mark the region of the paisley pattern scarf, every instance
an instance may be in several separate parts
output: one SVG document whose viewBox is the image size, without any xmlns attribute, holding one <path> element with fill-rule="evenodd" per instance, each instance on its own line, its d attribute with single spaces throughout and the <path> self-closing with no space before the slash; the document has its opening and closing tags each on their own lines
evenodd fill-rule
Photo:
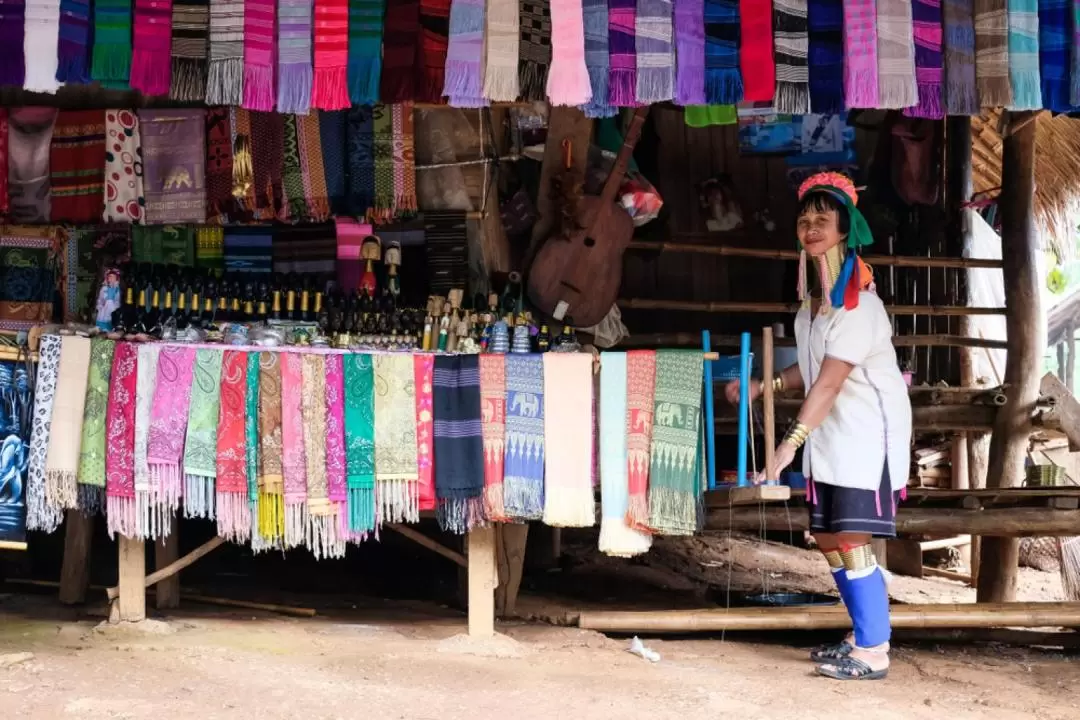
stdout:
<svg viewBox="0 0 1080 720">
<path fill-rule="evenodd" d="M 375 465 L 379 514 L 382 522 L 416 522 L 419 517 L 417 450 L 415 416 L 415 386 L 413 361 L 411 355 L 376 355 L 373 360 L 375 383 L 374 404 L 377 421 L 375 428 Z"/>
<path fill-rule="evenodd" d="M 259 428 L 260 388 L 260 353 L 250 352 L 247 356 L 246 390 L 245 397 L 245 458 L 248 502 L 253 508 L 256 503 L 259 493 L 260 434 Z"/>
<path fill-rule="evenodd" d="M 631 528 L 645 532 L 650 531 L 649 522 L 648 490 L 655 390 L 656 353 L 653 349 L 627 352 L 627 412 L 626 416 L 628 499 L 627 523 Z"/>
<path fill-rule="evenodd" d="M 150 475 L 150 505 L 166 511 L 173 511 L 178 508 L 182 492 L 182 466 L 184 439 L 186 433 L 196 351 L 191 348 L 167 345 L 161 348 L 157 369 L 157 380 L 151 412 L 147 444 L 147 459 Z M 168 531 L 167 526 L 160 529 L 165 535 Z"/>
<path fill-rule="evenodd" d="M 91 340 L 90 361 L 83 418 L 78 475 L 79 509 L 88 516 L 93 516 L 104 509 L 106 477 L 106 410 L 108 405 L 110 377 L 116 343 L 103 337 L 96 337 Z"/>
<path fill-rule="evenodd" d="M 33 423 L 31 432 L 26 494 L 27 516 L 27 529 L 51 533 L 58 528 L 63 518 L 63 511 L 60 506 L 49 501 L 46 490 L 45 473 L 55 394 L 60 364 L 61 337 L 57 335 L 42 335 L 39 346 L 39 360 L 34 395 Z"/>
<path fill-rule="evenodd" d="M 416 417 L 419 507 L 421 511 L 434 510 L 436 502 L 436 492 L 434 474 L 433 379 L 434 367 L 434 356 L 427 354 L 415 354 L 414 359 L 414 375 L 416 390 Z"/>
<path fill-rule="evenodd" d="M 284 499 L 281 386 L 280 353 L 264 351 L 259 353 L 258 418 L 259 445 L 258 458 L 258 528 L 260 536 L 273 544 L 284 537 Z"/>
<path fill-rule="evenodd" d="M 335 505 L 334 514 L 338 517 L 340 535 L 346 538 L 348 530 L 347 501 L 347 460 L 345 447 L 344 387 L 343 355 L 336 354 L 325 357 L 325 376 L 326 394 L 325 401 L 326 423 L 326 467 L 328 500 Z"/>
<path fill-rule="evenodd" d="M 106 508 L 107 528 L 111 538 L 117 533 L 129 538 L 140 537 L 134 483 L 135 424 L 137 404 L 137 381 L 138 345 L 126 342 L 116 343 L 111 371 L 111 379 L 106 417 Z"/>
<path fill-rule="evenodd" d="M 307 514 L 307 475 L 302 408 L 304 390 L 303 386 L 302 357 L 299 353 L 284 352 L 279 359 L 281 371 L 281 417 L 282 465 L 284 480 L 285 522 L 284 545 L 286 549 L 304 544 Z"/>
<path fill-rule="evenodd" d="M 345 428 L 348 505 L 348 528 L 353 538 L 362 537 L 374 530 L 376 521 L 375 476 L 375 431 L 374 378 L 372 356 L 359 353 L 344 355 L 343 366 L 345 397 L 344 424 Z"/>
<path fill-rule="evenodd" d="M 200 349 L 196 354 L 193 372 L 186 438 L 183 455 L 184 489 L 184 508 L 186 517 L 215 519 L 214 510 L 217 442 L 222 362 L 222 352 L 218 350 Z"/>
<path fill-rule="evenodd" d="M 339 532 L 339 518 L 336 505 L 329 498 L 327 467 L 327 411 L 326 358 L 322 355 L 305 353 L 302 357 L 302 409 L 307 487 L 307 506 L 308 520 L 305 544 L 314 554 L 316 558 L 344 556 L 346 536 Z"/>
<path fill-rule="evenodd" d="M 138 345 L 138 363 L 136 391 L 134 470 L 134 490 L 136 505 L 136 519 L 139 526 L 135 537 L 156 538 L 167 535 L 171 528 L 172 509 L 161 506 L 153 506 L 158 512 L 152 512 L 150 471 L 147 456 L 147 448 L 161 347 L 159 344 L 147 343 Z"/>
<path fill-rule="evenodd" d="M 222 355 L 220 373 L 219 412 L 217 423 L 215 470 L 215 511 L 218 534 L 233 541 L 244 542 L 250 538 L 251 526 L 251 514 L 247 496 L 246 417 L 245 418 L 248 363 L 248 354 L 242 351 L 226 350 Z"/>
</svg>

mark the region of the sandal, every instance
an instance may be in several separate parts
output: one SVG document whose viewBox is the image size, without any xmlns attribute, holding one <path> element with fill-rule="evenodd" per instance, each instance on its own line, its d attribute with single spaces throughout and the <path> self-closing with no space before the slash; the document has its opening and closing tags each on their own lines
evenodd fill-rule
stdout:
<svg viewBox="0 0 1080 720">
<path fill-rule="evenodd" d="M 855 647 L 845 639 L 839 643 L 819 646 L 810 652 L 810 658 L 812 662 L 819 663 L 826 663 L 841 660 L 849 655 Z"/>
<path fill-rule="evenodd" d="M 888 668 L 880 670 L 873 670 L 868 664 L 854 657 L 847 656 L 835 662 L 819 666 L 816 671 L 821 675 L 838 680 L 878 680 L 886 678 L 888 674 Z"/>
</svg>

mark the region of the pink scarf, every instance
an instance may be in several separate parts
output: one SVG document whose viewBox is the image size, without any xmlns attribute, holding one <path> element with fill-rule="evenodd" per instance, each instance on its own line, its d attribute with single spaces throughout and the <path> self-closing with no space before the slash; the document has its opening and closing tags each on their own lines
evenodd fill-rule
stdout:
<svg viewBox="0 0 1080 720">
<path fill-rule="evenodd" d="M 151 409 L 151 418 L 147 444 L 147 460 L 150 472 L 151 492 L 150 503 L 173 511 L 178 507 L 182 491 L 181 464 L 187 425 L 194 362 L 196 351 L 192 348 L 164 345 L 160 352 L 157 371 L 157 384 Z"/>
<path fill-rule="evenodd" d="M 551 105 L 577 106 L 587 104 L 592 98 L 592 90 L 585 59 L 585 45 L 582 0 L 550 0 L 551 24 L 551 47 L 552 57 L 546 89 Z"/>
<path fill-rule="evenodd" d="M 314 66 L 311 107 L 326 110 L 335 110 L 350 108 L 347 77 L 349 38 L 349 3 L 345 0 L 314 0 Z"/>
<path fill-rule="evenodd" d="M 878 104 L 878 59 L 877 54 L 876 7 L 875 0 L 843 0 L 844 83 L 845 93 L 845 103 L 848 108 L 875 108 Z"/>
<path fill-rule="evenodd" d="M 419 508 L 422 511 L 435 509 L 435 493 L 433 455 L 433 378 L 434 356 L 430 354 L 415 354 L 414 359 L 414 371 L 417 432 L 416 437 L 418 466 Z"/>
<path fill-rule="evenodd" d="M 343 359 L 341 355 L 327 355 L 325 364 L 326 380 L 326 410 L 327 414 L 326 465 L 328 499 L 338 505 L 340 526 L 342 535 L 347 535 L 347 466 L 344 427 L 344 392 Z"/>
<path fill-rule="evenodd" d="M 149 96 L 165 96 L 169 94 L 171 80 L 172 0 L 135 0 L 130 81 L 131 88 Z"/>
<path fill-rule="evenodd" d="M 293 352 L 280 353 L 281 379 L 281 419 L 285 508 L 286 512 L 285 544 L 286 549 L 303 543 L 305 532 L 304 512 L 307 495 L 306 464 L 302 410 L 303 386 L 302 374 L 303 360 L 301 354 Z"/>
<path fill-rule="evenodd" d="M 248 359 L 247 352 L 228 350 L 223 353 L 220 381 L 220 398 L 216 448 L 215 513 L 219 536 L 242 542 L 251 537 L 251 511 L 248 496 L 246 442 L 246 402 Z"/>
<path fill-rule="evenodd" d="M 116 345 L 112 365 L 108 405 L 106 411 L 106 492 L 107 526 L 110 537 L 118 533 L 126 537 L 135 537 L 138 529 L 134 482 L 134 464 L 136 389 L 138 350 L 136 344 L 121 342 Z"/>
<path fill-rule="evenodd" d="M 481 355 L 479 361 L 481 396 L 481 415 L 484 458 L 484 495 L 486 512 L 490 520 L 497 521 L 505 519 L 505 512 L 503 494 L 505 450 L 506 398 L 505 355 L 496 353 Z"/>
<path fill-rule="evenodd" d="M 273 111 L 275 107 L 275 67 L 276 63 L 275 32 L 276 0 L 244 0 L 244 56 L 243 107 L 250 110 Z"/>
</svg>

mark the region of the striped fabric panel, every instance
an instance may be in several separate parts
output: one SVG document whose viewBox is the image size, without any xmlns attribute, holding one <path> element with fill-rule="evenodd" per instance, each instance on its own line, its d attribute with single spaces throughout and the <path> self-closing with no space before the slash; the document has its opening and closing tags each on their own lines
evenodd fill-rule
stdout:
<svg viewBox="0 0 1080 720">
<path fill-rule="evenodd" d="M 244 0 L 210 0 L 210 59 L 217 60 L 235 58 L 244 58 Z"/>
<path fill-rule="evenodd" d="M 243 45 L 244 49 L 244 60 L 246 65 L 269 66 L 274 65 L 275 17 L 276 9 L 273 0 L 245 0 L 244 5 Z"/>
<path fill-rule="evenodd" d="M 314 64 L 315 70 L 334 67 L 344 67 L 347 63 L 349 40 L 349 9 L 347 0 L 315 0 L 315 43 Z"/>
<path fill-rule="evenodd" d="M 296 2 L 292 0 L 280 0 L 278 10 L 278 65 L 311 64 L 312 42 L 312 2 Z"/>
<path fill-rule="evenodd" d="M 171 45 L 171 32 L 172 4 L 171 0 L 135 0 L 134 15 L 136 30 L 133 34 L 133 48 L 144 51 L 169 53 Z"/>
<path fill-rule="evenodd" d="M 171 54 L 175 57 L 198 59 L 206 59 L 208 50 L 207 32 L 209 20 L 209 7 L 206 0 L 174 0 L 172 11 L 172 49 Z"/>
</svg>

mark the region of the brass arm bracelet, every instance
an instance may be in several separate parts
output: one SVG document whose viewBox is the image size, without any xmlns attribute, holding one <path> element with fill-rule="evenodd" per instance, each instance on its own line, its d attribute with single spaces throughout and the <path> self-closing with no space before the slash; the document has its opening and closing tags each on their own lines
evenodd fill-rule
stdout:
<svg viewBox="0 0 1080 720">
<path fill-rule="evenodd" d="M 788 430 L 784 437 L 783 441 L 788 442 L 793 445 L 795 449 L 800 448 L 808 438 L 810 431 L 804 424 L 796 421 Z"/>
<path fill-rule="evenodd" d="M 782 392 L 785 388 L 785 384 L 782 375 L 776 375 L 772 381 L 772 388 L 774 392 Z M 763 379 L 759 381 L 759 392 L 763 395 L 765 388 L 765 382 Z"/>
</svg>

